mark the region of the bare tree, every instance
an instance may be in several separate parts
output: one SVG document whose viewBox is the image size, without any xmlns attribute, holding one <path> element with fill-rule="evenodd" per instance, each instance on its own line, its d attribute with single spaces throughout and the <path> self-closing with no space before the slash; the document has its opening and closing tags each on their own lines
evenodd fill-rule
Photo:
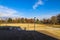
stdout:
<svg viewBox="0 0 60 40">
<path fill-rule="evenodd" d="M 51 19 L 52 24 L 56 24 L 57 22 L 57 17 L 56 16 L 52 16 Z"/>
</svg>

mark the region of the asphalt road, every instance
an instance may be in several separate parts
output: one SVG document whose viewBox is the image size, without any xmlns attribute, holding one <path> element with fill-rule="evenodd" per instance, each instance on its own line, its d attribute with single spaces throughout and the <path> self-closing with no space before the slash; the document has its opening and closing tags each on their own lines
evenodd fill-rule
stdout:
<svg viewBox="0 0 60 40">
<path fill-rule="evenodd" d="M 0 40 L 59 40 L 55 38 L 44 34 L 36 31 L 17 31 L 5 30 L 0 30 Z"/>
</svg>

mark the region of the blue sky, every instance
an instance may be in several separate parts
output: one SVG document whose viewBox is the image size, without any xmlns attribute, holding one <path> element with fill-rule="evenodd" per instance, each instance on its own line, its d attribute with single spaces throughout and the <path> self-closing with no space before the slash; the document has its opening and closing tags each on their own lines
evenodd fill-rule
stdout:
<svg viewBox="0 0 60 40">
<path fill-rule="evenodd" d="M 3 17 L 20 17 L 31 18 L 36 17 L 41 19 L 44 18 L 49 18 L 54 15 L 56 15 L 60 13 L 60 0 L 0 0 L 0 16 Z"/>
</svg>

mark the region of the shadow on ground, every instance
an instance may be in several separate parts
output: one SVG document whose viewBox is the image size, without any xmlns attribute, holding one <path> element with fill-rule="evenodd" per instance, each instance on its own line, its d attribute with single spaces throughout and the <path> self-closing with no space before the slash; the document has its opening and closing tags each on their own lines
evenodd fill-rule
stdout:
<svg viewBox="0 0 60 40">
<path fill-rule="evenodd" d="M 55 38 L 44 34 L 36 31 L 21 31 L 23 30 L 19 31 L 15 31 L 7 30 L 9 31 L 5 30 L 0 30 L 0 40 L 59 40 Z"/>
</svg>

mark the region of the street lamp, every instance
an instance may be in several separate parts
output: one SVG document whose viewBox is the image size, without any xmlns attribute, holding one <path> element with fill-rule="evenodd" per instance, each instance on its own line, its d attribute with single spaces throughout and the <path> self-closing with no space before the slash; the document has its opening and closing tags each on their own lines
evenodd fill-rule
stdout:
<svg viewBox="0 0 60 40">
<path fill-rule="evenodd" d="M 36 17 L 34 17 L 34 32 L 35 30 L 35 21 Z"/>
</svg>

